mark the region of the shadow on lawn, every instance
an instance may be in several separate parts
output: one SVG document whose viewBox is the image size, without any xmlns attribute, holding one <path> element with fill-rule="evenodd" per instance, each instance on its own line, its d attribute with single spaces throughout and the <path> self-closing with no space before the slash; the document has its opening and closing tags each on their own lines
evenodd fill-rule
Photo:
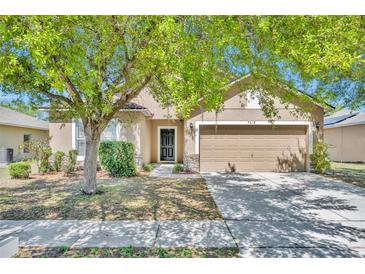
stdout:
<svg viewBox="0 0 365 274">
<path fill-rule="evenodd" d="M 99 187 L 101 194 L 89 196 L 80 193 L 80 181 L 47 181 L 39 180 L 27 183 L 19 187 L 9 188 L 0 188 L 0 219 L 18 220 L 43 219 L 69 219 L 92 220 L 182 220 L 186 219 L 199 220 L 221 219 L 220 214 L 211 196 L 203 179 L 175 179 L 141 177 L 112 179 L 104 179 L 99 181 Z"/>
</svg>

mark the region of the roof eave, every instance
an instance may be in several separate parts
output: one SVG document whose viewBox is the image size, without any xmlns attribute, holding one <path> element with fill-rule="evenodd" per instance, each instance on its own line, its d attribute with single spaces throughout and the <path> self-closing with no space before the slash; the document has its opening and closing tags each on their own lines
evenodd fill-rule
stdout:
<svg viewBox="0 0 365 274">
<path fill-rule="evenodd" d="M 17 124 L 9 123 L 0 122 L 0 125 L 10 126 L 22 128 L 36 129 L 39 130 L 49 131 L 49 127 L 41 127 L 33 126 L 25 125 L 21 125 Z"/>
</svg>

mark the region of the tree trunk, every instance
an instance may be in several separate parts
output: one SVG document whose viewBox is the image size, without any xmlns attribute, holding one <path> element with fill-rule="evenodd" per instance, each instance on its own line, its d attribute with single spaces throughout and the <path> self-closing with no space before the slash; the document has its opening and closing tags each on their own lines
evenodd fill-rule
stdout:
<svg viewBox="0 0 365 274">
<path fill-rule="evenodd" d="M 94 129 L 90 126 L 84 126 L 84 130 L 86 145 L 85 149 L 84 166 L 84 183 L 82 189 L 84 193 L 89 195 L 91 194 L 95 194 L 97 189 L 96 186 L 96 182 L 97 162 L 98 152 L 100 141 L 100 134 L 98 130 L 94 128 Z"/>
</svg>

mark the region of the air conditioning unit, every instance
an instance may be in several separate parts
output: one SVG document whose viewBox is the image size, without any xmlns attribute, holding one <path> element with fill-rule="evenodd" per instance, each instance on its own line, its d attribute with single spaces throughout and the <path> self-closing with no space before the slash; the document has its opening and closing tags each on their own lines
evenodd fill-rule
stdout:
<svg viewBox="0 0 365 274">
<path fill-rule="evenodd" d="M 7 148 L 1 147 L 0 150 L 0 163 L 9 163 L 13 162 L 14 158 L 13 160 L 14 154 L 14 150 L 11 148 Z"/>
</svg>

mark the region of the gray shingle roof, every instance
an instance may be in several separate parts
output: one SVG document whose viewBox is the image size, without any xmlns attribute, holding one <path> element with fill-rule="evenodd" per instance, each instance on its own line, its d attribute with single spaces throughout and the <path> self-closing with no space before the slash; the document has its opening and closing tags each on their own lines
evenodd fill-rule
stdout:
<svg viewBox="0 0 365 274">
<path fill-rule="evenodd" d="M 44 130 L 48 130 L 49 128 L 48 122 L 47 122 L 25 114 L 17 112 L 13 110 L 3 107 L 0 106 L 0 125 L 6 125 L 19 127 L 26 128 L 30 128 Z"/>
<path fill-rule="evenodd" d="M 324 119 L 325 128 L 336 128 L 340 127 L 356 125 L 360 125 L 365 124 L 365 112 L 360 112 L 360 113 L 343 110 L 342 111 L 338 113 L 334 113 L 333 115 L 329 116 Z M 330 123 L 331 121 L 335 121 L 334 123 Z"/>
</svg>

